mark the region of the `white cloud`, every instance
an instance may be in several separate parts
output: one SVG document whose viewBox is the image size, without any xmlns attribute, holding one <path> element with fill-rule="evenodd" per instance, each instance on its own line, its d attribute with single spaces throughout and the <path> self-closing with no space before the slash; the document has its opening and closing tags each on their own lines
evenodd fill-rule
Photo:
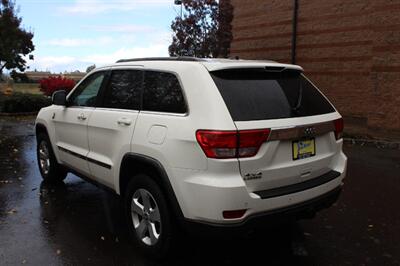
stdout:
<svg viewBox="0 0 400 266">
<path fill-rule="evenodd" d="M 76 58 L 68 56 L 43 56 L 45 57 L 36 56 L 33 62 L 32 61 L 28 61 L 28 62 L 30 69 L 46 70 L 55 68 L 56 67 L 61 65 L 66 66 L 70 64 L 73 64 L 76 60 Z"/>
<path fill-rule="evenodd" d="M 129 11 L 140 8 L 158 5 L 167 5 L 165 4 L 173 5 L 173 2 L 170 0 L 120 0 L 112 1 L 90 0 L 76 0 L 73 5 L 65 6 L 61 7 L 61 10 L 68 13 L 79 14 L 96 14 L 103 13 L 111 11 Z"/>
<path fill-rule="evenodd" d="M 79 70 L 85 71 L 86 67 L 93 64 L 99 66 L 113 63 L 120 59 L 128 58 L 149 57 L 168 56 L 168 43 L 155 43 L 148 46 L 138 46 L 130 48 L 121 48 L 111 53 L 97 53 L 81 57 L 59 56 L 35 56 L 35 60 L 29 64 L 30 69 L 47 70 L 54 72 L 59 72 Z"/>
<path fill-rule="evenodd" d="M 168 46 L 161 44 L 155 44 L 145 47 L 122 48 L 110 54 L 95 54 L 84 57 L 84 61 L 91 62 L 95 63 L 96 65 L 100 65 L 112 63 L 120 59 L 129 58 L 149 57 L 168 56 Z"/>
<path fill-rule="evenodd" d="M 98 38 L 89 39 L 75 38 L 71 38 L 51 39 L 42 43 L 45 45 L 53 46 L 68 47 L 73 47 L 90 46 L 97 45 L 95 46 L 108 45 L 114 42 L 114 39 L 110 37 L 100 37 Z"/>
<path fill-rule="evenodd" d="M 135 33 L 139 33 L 137 32 L 144 33 L 142 32 L 148 33 L 153 32 L 156 28 L 144 25 L 126 24 L 122 24 L 124 25 L 101 25 L 85 26 L 82 28 L 90 29 L 95 31 L 106 32 L 114 32 Z"/>
</svg>

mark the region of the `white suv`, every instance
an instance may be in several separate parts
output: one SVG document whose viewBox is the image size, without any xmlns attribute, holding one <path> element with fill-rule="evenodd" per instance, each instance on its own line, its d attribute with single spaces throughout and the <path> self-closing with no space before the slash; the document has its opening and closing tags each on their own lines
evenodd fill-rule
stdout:
<svg viewBox="0 0 400 266">
<path fill-rule="evenodd" d="M 162 257 L 173 246 L 179 231 L 195 228 L 228 228 L 232 231 L 276 218 L 302 218 L 332 204 L 338 198 L 346 171 L 347 159 L 342 150 L 343 119 L 333 106 L 304 75 L 301 67 L 268 61 L 254 61 L 179 57 L 175 58 L 152 58 L 121 60 L 112 65 L 95 69 L 84 78 L 68 95 L 62 90 L 53 94 L 53 105 L 41 110 L 36 120 L 37 154 L 40 171 L 45 181 L 64 180 L 68 171 L 108 188 L 122 196 L 130 232 L 134 241 L 145 251 Z"/>
</svg>

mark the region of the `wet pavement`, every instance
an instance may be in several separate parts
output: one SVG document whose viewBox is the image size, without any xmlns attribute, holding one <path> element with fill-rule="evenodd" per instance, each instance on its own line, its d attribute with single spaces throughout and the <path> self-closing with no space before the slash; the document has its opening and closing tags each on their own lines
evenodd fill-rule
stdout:
<svg viewBox="0 0 400 266">
<path fill-rule="evenodd" d="M 312 220 L 305 220 L 289 227 L 283 226 L 255 235 L 249 235 L 226 240 L 210 238 L 188 240 L 183 251 L 167 262 L 156 262 L 139 254 L 137 249 L 131 245 L 127 237 L 127 230 L 121 215 L 119 199 L 112 194 L 85 182 L 70 174 L 63 184 L 52 186 L 42 183 L 35 157 L 35 141 L 32 118 L 0 118 L 0 265 L 198 265 L 400 265 L 400 151 L 370 147 L 346 145 L 345 151 L 349 158 L 348 175 L 345 181 L 346 185 L 340 199 L 332 208 L 322 211 Z"/>
</svg>

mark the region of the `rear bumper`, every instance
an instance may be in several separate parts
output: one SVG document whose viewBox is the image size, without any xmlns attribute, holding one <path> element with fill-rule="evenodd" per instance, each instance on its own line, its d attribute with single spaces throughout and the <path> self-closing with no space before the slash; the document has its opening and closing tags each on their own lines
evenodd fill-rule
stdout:
<svg viewBox="0 0 400 266">
<path fill-rule="evenodd" d="M 248 232 L 258 228 L 263 228 L 290 221 L 301 219 L 311 218 L 319 211 L 323 209 L 328 208 L 337 201 L 342 189 L 340 184 L 339 186 L 328 192 L 320 196 L 307 201 L 286 207 L 258 213 L 248 216 L 243 220 L 239 222 L 226 224 L 198 221 L 186 219 L 184 225 L 186 232 L 197 235 L 221 235 L 230 234 L 228 235 L 240 234 Z"/>
<path fill-rule="evenodd" d="M 174 187 L 184 218 L 202 223 L 220 224 L 225 225 L 241 223 L 258 214 L 288 208 L 320 197 L 341 186 L 346 174 L 347 158 L 341 151 L 332 161 L 329 167 L 331 171 L 320 176 L 292 185 L 260 191 L 249 191 L 240 173 L 233 172 L 228 174 L 222 173 L 211 176 L 205 171 L 193 171 L 180 169 L 176 173 L 177 180 L 180 180 L 179 186 Z M 225 219 L 222 212 L 231 210 L 246 210 L 245 214 L 241 218 L 233 219 Z"/>
</svg>

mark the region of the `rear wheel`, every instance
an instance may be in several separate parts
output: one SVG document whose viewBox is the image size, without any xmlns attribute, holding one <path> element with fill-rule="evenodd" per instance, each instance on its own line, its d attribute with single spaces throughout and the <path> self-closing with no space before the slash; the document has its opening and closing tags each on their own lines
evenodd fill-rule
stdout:
<svg viewBox="0 0 400 266">
<path fill-rule="evenodd" d="M 39 133 L 37 136 L 37 160 L 40 172 L 44 181 L 51 182 L 58 182 L 62 181 L 66 178 L 67 172 L 57 161 L 51 146 L 50 141 L 47 134 L 43 133 Z"/>
<path fill-rule="evenodd" d="M 177 237 L 177 232 L 173 223 L 173 218 L 168 210 L 167 201 L 162 191 L 159 186 L 150 176 L 144 174 L 140 174 L 132 178 L 127 188 L 125 195 L 125 209 L 127 220 L 129 230 L 134 243 L 146 254 L 159 258 L 163 258 L 169 255 L 173 248 Z"/>
</svg>

